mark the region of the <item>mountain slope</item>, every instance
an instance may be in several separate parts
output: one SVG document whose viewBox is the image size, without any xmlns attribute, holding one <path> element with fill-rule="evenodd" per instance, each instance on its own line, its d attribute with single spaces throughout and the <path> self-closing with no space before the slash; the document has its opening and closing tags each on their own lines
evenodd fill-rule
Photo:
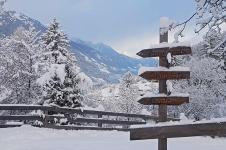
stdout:
<svg viewBox="0 0 226 150">
<path fill-rule="evenodd" d="M 117 82 L 122 74 L 128 71 L 130 71 L 136 74 L 139 67 L 145 65 L 154 66 L 156 62 L 152 59 L 137 59 L 126 56 L 118 53 L 113 49 L 111 47 L 101 43 L 95 44 L 90 42 L 86 42 L 81 40 L 77 40 L 75 41 L 71 41 L 70 45 L 72 50 L 75 54 L 77 58 L 77 62 L 80 67 L 82 72 L 83 72 L 93 79 L 96 83 L 111 82 Z M 32 26 L 41 33 L 46 30 L 46 27 L 36 20 L 26 16 L 27 15 L 19 14 L 13 11 L 4 11 L 0 16 L 0 22 L 2 22 L 0 29 L 0 34 L 4 36 L 10 35 L 19 27 L 23 27 L 27 28 Z"/>
<path fill-rule="evenodd" d="M 1 36 L 7 36 L 13 33 L 16 29 L 17 28 L 22 26 L 23 27 L 27 29 L 28 28 L 32 26 L 38 31 L 42 31 L 41 32 L 45 31 L 46 28 L 38 21 L 29 17 L 25 15 L 20 13 L 16 13 L 15 11 L 2 11 L 0 15 L 0 23 L 1 21 L 0 28 L 0 32 Z"/>
<path fill-rule="evenodd" d="M 79 65 L 84 72 L 95 80 L 95 78 L 99 78 L 109 82 L 115 82 L 120 78 L 122 74 L 128 71 L 130 71 L 136 74 L 139 67 L 144 65 L 147 66 L 154 66 L 156 62 L 154 60 L 150 59 L 149 60 L 145 59 L 139 59 L 133 58 L 117 53 L 115 50 L 108 46 L 103 44 L 93 44 L 89 42 L 89 43 L 79 40 L 78 40 L 74 42 L 71 42 L 72 49 L 75 53 L 77 57 Z"/>
</svg>

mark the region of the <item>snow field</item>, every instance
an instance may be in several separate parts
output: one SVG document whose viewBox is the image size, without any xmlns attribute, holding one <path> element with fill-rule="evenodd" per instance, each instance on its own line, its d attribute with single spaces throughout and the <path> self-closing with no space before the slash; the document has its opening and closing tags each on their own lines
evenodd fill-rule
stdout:
<svg viewBox="0 0 226 150">
<path fill-rule="evenodd" d="M 14 128 L 0 129 L 0 149 L 3 150 L 157 150 L 157 140 L 130 141 L 128 132 L 109 131 L 71 131 L 48 129 L 31 127 L 29 126 L 22 126 L 24 127 Z M 194 137 L 192 138 L 186 138 L 168 139 L 168 149 L 171 150 L 226 150 L 226 138 L 221 138 L 213 139 L 209 137 Z"/>
</svg>

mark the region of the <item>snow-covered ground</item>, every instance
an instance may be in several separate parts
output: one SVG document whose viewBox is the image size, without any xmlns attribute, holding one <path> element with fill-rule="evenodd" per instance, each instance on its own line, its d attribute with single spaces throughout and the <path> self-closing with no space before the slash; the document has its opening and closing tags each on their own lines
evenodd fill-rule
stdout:
<svg viewBox="0 0 226 150">
<path fill-rule="evenodd" d="M 129 133 L 124 132 L 110 131 L 71 131 L 48 129 L 40 128 L 36 128 L 28 126 L 25 126 L 17 128 L 0 129 L 0 149 L 3 150 L 157 150 L 157 140 L 131 141 L 129 139 Z M 168 139 L 168 149 L 171 150 L 226 150 L 226 138 L 213 139 L 209 137 L 194 137 L 192 138 L 186 138 Z"/>
</svg>

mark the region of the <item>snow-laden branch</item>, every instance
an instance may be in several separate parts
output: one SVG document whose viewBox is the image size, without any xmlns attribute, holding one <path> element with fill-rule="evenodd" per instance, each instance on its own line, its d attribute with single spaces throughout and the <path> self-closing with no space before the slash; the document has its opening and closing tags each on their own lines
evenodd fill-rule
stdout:
<svg viewBox="0 0 226 150">
<path fill-rule="evenodd" d="M 202 31 L 207 28 L 208 28 L 208 32 L 212 30 L 212 29 L 216 29 L 221 30 L 222 24 L 223 26 L 226 22 L 226 0 L 196 0 L 196 12 L 190 17 L 184 21 L 180 23 L 174 24 L 170 26 L 169 30 L 173 30 L 174 29 L 179 28 L 175 35 L 174 34 L 175 42 L 178 42 L 178 39 L 179 37 L 183 37 L 183 33 L 186 28 L 187 25 L 192 19 L 196 17 L 196 23 L 195 23 L 197 28 L 194 33 L 198 33 Z"/>
<path fill-rule="evenodd" d="M 216 48 L 210 49 L 206 52 L 211 53 L 212 53 L 216 51 L 218 49 L 224 44 L 226 43 L 226 35 L 223 40 L 216 46 L 214 47 Z M 224 54 L 225 49 L 221 54 L 221 56 L 223 52 Z"/>
</svg>

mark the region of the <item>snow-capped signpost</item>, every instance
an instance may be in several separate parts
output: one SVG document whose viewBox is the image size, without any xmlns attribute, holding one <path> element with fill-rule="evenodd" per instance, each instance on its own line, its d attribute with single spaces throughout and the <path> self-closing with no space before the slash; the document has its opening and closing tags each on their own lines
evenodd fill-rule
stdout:
<svg viewBox="0 0 226 150">
<path fill-rule="evenodd" d="M 184 103 L 189 103 L 189 98 L 188 94 L 182 94 L 172 93 L 171 88 L 172 90 L 172 85 L 169 80 L 190 79 L 190 73 L 189 68 L 183 67 L 171 67 L 171 55 L 180 55 L 191 54 L 191 49 L 189 45 L 185 44 L 178 43 L 168 44 L 168 32 L 167 28 L 169 28 L 166 17 L 165 18 L 160 19 L 160 44 L 151 48 L 140 51 L 137 55 L 138 55 L 144 58 L 151 57 L 159 57 L 159 67 L 142 67 L 139 71 L 139 75 L 143 78 L 147 80 L 159 80 L 159 94 L 144 94 L 138 102 L 144 105 L 159 105 L 159 122 L 167 122 L 167 105 L 180 105 Z M 162 137 L 158 139 L 158 150 L 167 150 L 167 138 Z M 131 140 L 133 140 L 133 134 L 131 134 Z M 145 134 L 151 134 L 150 132 Z"/>
<path fill-rule="evenodd" d="M 175 36 L 176 43 L 168 44 L 168 30 L 172 25 L 167 18 L 160 18 L 160 44 L 144 50 L 143 50 L 136 54 L 144 58 L 153 57 L 159 57 L 159 67 L 142 67 L 139 71 L 139 75 L 143 78 L 147 80 L 159 80 L 159 91 L 157 94 L 149 93 L 142 95 L 138 102 L 144 105 L 159 105 L 159 113 L 158 124 L 152 124 L 149 126 L 145 125 L 145 127 L 135 127 L 130 129 L 130 140 L 158 139 L 158 150 L 167 150 L 167 138 L 191 137 L 194 136 L 226 136 L 226 119 L 224 118 L 199 121 L 188 120 L 184 121 L 176 122 L 167 122 L 167 105 L 180 105 L 185 103 L 189 103 L 189 95 L 184 93 L 177 93 L 173 92 L 171 80 L 190 79 L 190 72 L 189 68 L 176 66 L 177 67 L 172 67 L 171 62 L 171 57 L 178 55 L 184 55 L 191 54 L 191 48 L 189 44 L 185 43 L 178 43 L 178 38 L 179 37 Z"/>
</svg>

